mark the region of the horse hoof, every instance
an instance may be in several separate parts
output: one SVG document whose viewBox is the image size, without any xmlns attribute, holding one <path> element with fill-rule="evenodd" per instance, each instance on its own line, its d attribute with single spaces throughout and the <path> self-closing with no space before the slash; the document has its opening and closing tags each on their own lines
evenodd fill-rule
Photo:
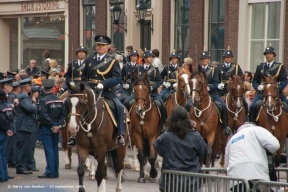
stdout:
<svg viewBox="0 0 288 192">
<path fill-rule="evenodd" d="M 65 164 L 65 169 L 71 169 L 71 164 Z"/>
<path fill-rule="evenodd" d="M 151 182 L 155 182 L 156 180 L 156 178 L 153 178 L 149 176 L 149 181 Z"/>
<path fill-rule="evenodd" d="M 144 177 L 145 180 L 149 180 L 149 176 L 145 174 Z"/>
<path fill-rule="evenodd" d="M 85 189 L 83 188 L 79 188 L 79 191 L 77 192 L 85 192 Z"/>
<path fill-rule="evenodd" d="M 87 171 L 91 171 L 91 166 L 87 166 L 86 169 Z"/>
<path fill-rule="evenodd" d="M 145 183 L 145 178 L 140 178 L 139 176 L 138 181 L 138 183 Z"/>
<path fill-rule="evenodd" d="M 122 192 L 122 190 L 120 189 L 116 189 L 116 192 Z"/>
<path fill-rule="evenodd" d="M 90 175 L 89 178 L 89 180 L 95 180 L 95 175 Z"/>
<path fill-rule="evenodd" d="M 140 167 L 139 166 L 135 166 L 133 169 L 134 172 L 140 172 Z"/>
<path fill-rule="evenodd" d="M 125 169 L 131 169 L 131 165 L 128 163 L 124 165 L 125 167 Z"/>
</svg>

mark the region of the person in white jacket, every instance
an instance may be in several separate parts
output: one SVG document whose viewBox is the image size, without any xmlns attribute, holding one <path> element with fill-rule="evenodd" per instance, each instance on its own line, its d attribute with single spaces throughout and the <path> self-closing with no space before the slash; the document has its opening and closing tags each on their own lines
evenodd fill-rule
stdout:
<svg viewBox="0 0 288 192">
<path fill-rule="evenodd" d="M 249 181 L 250 187 L 258 180 L 264 180 L 269 181 L 269 174 L 266 150 L 273 154 L 278 150 L 280 146 L 279 142 L 269 131 L 264 128 L 249 122 L 239 127 L 237 132 L 229 141 L 226 146 L 225 153 L 225 167 L 227 170 L 227 174 L 228 176 L 246 179 Z M 243 187 L 241 183 L 238 187 Z"/>
</svg>

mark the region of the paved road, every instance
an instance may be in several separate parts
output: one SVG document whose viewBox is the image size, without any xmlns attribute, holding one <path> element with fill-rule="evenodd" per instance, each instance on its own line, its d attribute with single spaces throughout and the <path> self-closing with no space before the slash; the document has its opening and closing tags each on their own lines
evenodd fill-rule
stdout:
<svg viewBox="0 0 288 192">
<path fill-rule="evenodd" d="M 37 167 L 40 171 L 34 173 L 30 175 L 16 175 L 15 172 L 15 168 L 8 168 L 9 174 L 15 176 L 15 178 L 6 182 L 0 184 L 0 192 L 43 192 L 49 191 L 74 192 L 78 192 L 77 185 L 78 184 L 77 167 L 78 160 L 77 159 L 77 155 L 73 152 L 72 159 L 72 169 L 64 169 L 64 152 L 60 150 L 59 158 L 60 156 L 60 167 L 59 172 L 60 174 L 58 179 L 38 179 L 37 176 L 44 173 L 45 168 L 46 164 L 45 159 L 44 152 L 42 148 L 36 148 L 35 152 L 35 156 Z M 159 175 L 156 182 L 157 183 L 137 183 L 137 179 L 139 175 L 139 172 L 134 172 L 130 169 L 126 169 L 125 172 L 126 178 L 123 184 L 123 192 L 159 192 L 158 187 Z M 108 174 L 108 179 L 106 183 L 106 192 L 114 192 L 116 187 L 116 179 L 111 171 L 109 169 Z M 95 180 L 89 180 L 87 171 L 85 175 L 84 182 L 86 192 L 91 192 L 96 191 L 96 187 L 97 185 Z M 61 190 L 55 189 L 60 187 L 64 187 Z"/>
</svg>

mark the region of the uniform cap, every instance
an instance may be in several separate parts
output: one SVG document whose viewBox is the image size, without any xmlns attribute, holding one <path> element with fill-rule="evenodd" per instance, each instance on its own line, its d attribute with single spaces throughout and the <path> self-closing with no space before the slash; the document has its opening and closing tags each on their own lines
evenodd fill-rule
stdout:
<svg viewBox="0 0 288 192">
<path fill-rule="evenodd" d="M 229 50 L 224 51 L 222 56 L 225 57 L 233 57 L 233 52 L 232 51 L 228 49 Z"/>
<path fill-rule="evenodd" d="M 178 54 L 174 51 L 174 53 L 173 51 L 170 55 L 169 61 L 170 60 L 173 58 L 178 58 L 180 62 L 180 58 Z"/>
<path fill-rule="evenodd" d="M 34 92 L 38 92 L 36 91 L 40 92 L 40 87 L 38 86 L 33 85 L 35 86 L 31 86 L 31 92 L 33 93 Z"/>
<path fill-rule="evenodd" d="M 133 55 L 135 55 L 139 57 L 139 52 L 138 54 L 137 50 L 132 50 L 129 55 L 129 57 Z"/>
<path fill-rule="evenodd" d="M 82 46 L 78 47 L 76 51 L 76 56 L 79 51 L 84 51 L 87 55 L 87 51 L 85 47 Z"/>
<path fill-rule="evenodd" d="M 154 57 L 154 54 L 151 52 L 153 51 L 147 50 L 143 53 L 143 57 L 146 58 L 151 56 Z"/>
<path fill-rule="evenodd" d="M 200 55 L 200 59 L 204 59 L 209 58 L 210 59 L 211 58 L 209 52 L 204 50 L 205 51 L 202 51 Z"/>
<path fill-rule="evenodd" d="M 42 82 L 42 86 L 46 89 L 50 89 L 54 87 L 55 83 L 54 80 L 50 79 L 47 79 Z"/>
<path fill-rule="evenodd" d="M 270 46 L 266 47 L 263 54 L 265 55 L 267 53 L 273 53 L 275 58 L 276 56 L 276 55 L 274 47 Z"/>
<path fill-rule="evenodd" d="M 12 85 L 13 83 L 13 78 L 6 78 L 8 79 L 4 79 L 0 81 L 0 84 L 5 84 Z"/>
<path fill-rule="evenodd" d="M 40 76 L 49 76 L 49 73 L 42 69 L 40 71 Z"/>
<path fill-rule="evenodd" d="M 104 35 L 97 35 L 97 37 L 96 35 L 94 39 L 96 43 L 97 44 L 111 44 L 111 40 L 108 36 Z"/>
<path fill-rule="evenodd" d="M 12 87 L 14 88 L 16 88 L 21 85 L 20 84 L 19 82 L 13 82 Z"/>
<path fill-rule="evenodd" d="M 7 76 L 10 78 L 14 78 L 16 74 L 12 72 L 8 71 L 7 72 Z"/>
<path fill-rule="evenodd" d="M 19 80 L 20 85 L 26 85 L 26 84 L 30 85 L 32 80 L 31 78 L 28 78 L 24 79 L 20 81 Z"/>
<path fill-rule="evenodd" d="M 2 89 L 0 89 L 0 96 L 6 96 L 6 94 L 4 90 Z"/>
</svg>

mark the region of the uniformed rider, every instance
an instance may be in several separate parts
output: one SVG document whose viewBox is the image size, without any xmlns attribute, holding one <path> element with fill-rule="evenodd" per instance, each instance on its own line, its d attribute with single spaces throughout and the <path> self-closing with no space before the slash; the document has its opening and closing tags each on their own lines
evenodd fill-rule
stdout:
<svg viewBox="0 0 288 192">
<path fill-rule="evenodd" d="M 124 134 L 125 134 L 124 125 L 124 108 L 117 96 L 115 89 L 120 82 L 121 84 L 121 71 L 120 66 L 118 61 L 107 54 L 109 49 L 108 45 L 111 43 L 111 39 L 107 36 L 103 35 L 97 35 L 94 39 L 96 43 L 96 49 L 97 53 L 89 57 L 85 60 L 85 66 L 81 77 L 82 81 L 87 82 L 93 90 L 99 93 L 102 89 L 102 96 L 109 98 L 113 100 L 117 106 L 117 112 L 118 116 L 117 117 L 118 132 L 117 145 L 125 145 Z M 76 143 L 75 137 L 71 137 L 68 141 L 69 143 L 73 142 Z"/>
<path fill-rule="evenodd" d="M 256 67 L 256 71 L 254 77 L 252 81 L 252 84 L 255 90 L 256 90 L 256 94 L 250 107 L 250 114 L 249 112 L 251 122 L 255 122 L 256 113 L 255 109 L 255 105 L 258 100 L 262 100 L 263 98 L 263 92 L 264 88 L 262 80 L 262 75 L 267 76 L 265 75 L 269 75 L 273 77 L 278 74 L 279 76 L 277 80 L 278 84 L 278 86 L 279 96 L 282 101 L 288 102 L 285 96 L 282 91 L 286 87 L 287 81 L 287 76 L 285 68 L 282 64 L 275 61 L 276 54 L 274 49 L 272 46 L 268 46 L 264 51 L 265 59 L 266 57 L 266 62 L 261 63 Z"/>
<path fill-rule="evenodd" d="M 123 65 L 122 72 L 122 92 L 119 98 L 122 103 L 131 95 L 133 88 L 133 86 L 131 82 L 133 72 L 137 70 L 139 65 L 137 62 L 139 58 L 139 53 L 135 50 L 131 50 L 129 56 L 128 55 L 130 62 Z"/>
<path fill-rule="evenodd" d="M 163 83 L 163 88 L 160 95 L 163 100 L 164 100 L 166 94 L 171 93 L 171 92 L 173 89 L 173 85 L 177 85 L 177 81 L 176 78 L 177 74 L 176 74 L 179 67 L 178 64 L 180 62 L 180 58 L 178 54 L 174 51 L 175 52 L 171 53 L 169 60 L 171 61 L 170 65 L 164 67 L 164 68 L 161 73 L 161 77 L 164 82 Z"/>
<path fill-rule="evenodd" d="M 228 126 L 228 118 L 226 105 L 220 97 L 217 88 L 219 84 L 219 75 L 221 75 L 221 66 L 214 67 L 210 64 L 209 63 L 211 58 L 209 52 L 204 50 L 205 51 L 201 52 L 200 58 L 201 62 L 202 70 L 206 75 L 206 78 L 208 86 L 207 88 L 210 96 L 213 100 L 218 102 L 221 103 L 222 109 L 221 117 L 225 135 L 230 135 L 232 132 L 230 128 Z M 190 108 L 190 104 L 191 100 L 189 100 L 185 106 L 185 107 L 189 112 Z"/>
<path fill-rule="evenodd" d="M 162 124 L 163 126 L 159 133 L 161 133 L 165 131 L 165 125 L 167 113 L 166 112 L 166 108 L 164 103 L 158 92 L 158 88 L 162 85 L 161 75 L 158 69 L 159 68 L 152 65 L 154 55 L 153 54 L 150 50 L 146 50 L 143 55 L 143 65 L 139 66 L 137 70 L 139 74 L 142 74 L 147 73 L 149 78 L 151 88 L 151 92 L 150 95 L 154 100 L 158 100 L 160 102 L 155 102 L 155 103 L 158 107 L 160 109 L 161 115 Z M 124 106 L 129 110 L 130 106 L 131 108 L 131 103 L 134 102 L 134 94 L 131 94 L 124 102 Z M 132 85 L 134 85 L 135 80 L 136 79 L 132 78 Z"/>
</svg>

